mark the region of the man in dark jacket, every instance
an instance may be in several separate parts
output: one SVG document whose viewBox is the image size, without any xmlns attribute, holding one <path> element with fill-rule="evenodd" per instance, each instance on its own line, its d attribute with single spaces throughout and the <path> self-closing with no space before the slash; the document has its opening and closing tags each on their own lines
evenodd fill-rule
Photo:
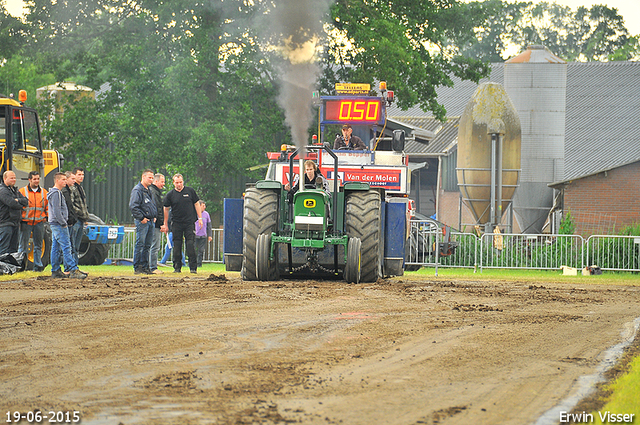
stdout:
<svg viewBox="0 0 640 425">
<path fill-rule="evenodd" d="M 78 263 L 79 257 L 78 252 L 84 232 L 84 227 L 89 219 L 89 214 L 87 204 L 87 200 L 85 192 L 81 184 L 84 179 L 84 170 L 79 167 L 75 167 L 73 171 L 75 182 L 72 186 L 70 184 L 72 204 L 70 206 L 77 220 L 73 226 L 69 229 L 73 255 Z"/>
<path fill-rule="evenodd" d="M 153 241 L 150 250 L 149 268 L 151 273 L 158 274 L 163 273 L 158 268 L 158 253 L 162 244 L 162 236 L 161 227 L 164 222 L 164 215 L 162 189 L 165 187 L 165 176 L 160 173 L 154 174 L 154 179 L 149 189 L 157 209 L 157 214 L 155 224 Z"/>
<path fill-rule="evenodd" d="M 338 135 L 335 137 L 333 149 L 336 150 L 340 149 L 359 150 L 367 150 L 367 147 L 363 141 L 358 136 L 352 135 L 352 126 L 347 124 L 342 126 L 342 136 Z"/>
<path fill-rule="evenodd" d="M 139 274 L 151 274 L 149 266 L 149 254 L 154 234 L 154 225 L 157 214 L 157 209 L 149 188 L 152 184 L 154 177 L 154 172 L 146 168 L 142 174 L 141 182 L 136 185 L 132 190 L 129 205 L 136 227 L 136 242 L 134 252 L 133 261 L 134 273 Z"/>
<path fill-rule="evenodd" d="M 22 211 L 24 207 L 28 206 L 28 199 L 23 195 L 19 191 L 15 186 L 17 178 L 15 172 L 8 170 L 3 175 L 3 181 L 0 185 L 0 255 L 7 253 L 18 252 L 19 236 L 19 228 L 22 217 Z"/>
<path fill-rule="evenodd" d="M 68 211 L 68 217 L 67 222 L 70 230 L 73 225 L 77 222 L 77 217 L 73 211 L 72 204 L 72 188 L 75 183 L 75 175 L 71 171 L 67 171 L 65 174 L 67 178 L 67 182 L 61 191 L 64 197 L 65 201 Z M 73 241 L 71 241 L 71 242 L 73 246 Z"/>
<path fill-rule="evenodd" d="M 69 239 L 71 250 L 71 255 L 73 255 L 73 245 L 76 241 L 71 240 L 71 232 L 74 225 L 77 221 L 77 218 L 73 210 L 72 205 L 72 191 L 74 187 L 75 183 L 75 175 L 70 171 L 65 172 L 66 180 L 66 184 L 62 184 L 63 188 L 60 190 L 63 196 L 67 210 L 68 215 L 67 222 L 67 228 L 69 235 Z M 61 257 L 59 261 L 59 265 L 63 263 L 63 258 Z M 60 251 L 61 256 L 63 251 Z M 86 274 L 85 271 L 81 273 Z"/>
</svg>

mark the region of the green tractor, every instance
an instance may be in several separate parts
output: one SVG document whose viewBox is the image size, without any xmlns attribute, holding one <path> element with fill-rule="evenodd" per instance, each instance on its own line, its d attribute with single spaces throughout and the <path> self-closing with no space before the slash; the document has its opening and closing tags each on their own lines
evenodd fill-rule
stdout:
<svg viewBox="0 0 640 425">
<path fill-rule="evenodd" d="M 241 273 L 244 280 L 271 281 L 286 276 L 343 277 L 348 283 L 373 282 L 382 276 L 383 260 L 383 246 L 382 199 L 380 191 L 372 189 L 367 182 L 348 182 L 340 187 L 334 178 L 332 193 L 327 193 L 322 187 L 321 182 L 302 188 L 291 197 L 279 181 L 269 180 L 260 181 L 246 191 L 243 206 L 242 237 L 242 260 Z M 308 150 L 326 150 L 334 159 L 334 176 L 338 176 L 338 162 L 335 153 L 327 146 L 306 146 Z M 289 158 L 289 170 L 294 170 L 294 157 L 299 153 L 297 149 Z"/>
</svg>

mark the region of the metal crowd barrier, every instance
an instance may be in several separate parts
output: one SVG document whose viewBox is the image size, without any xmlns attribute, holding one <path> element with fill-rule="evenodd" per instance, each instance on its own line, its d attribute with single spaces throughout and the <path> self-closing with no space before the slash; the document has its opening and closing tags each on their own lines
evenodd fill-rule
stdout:
<svg viewBox="0 0 640 425">
<path fill-rule="evenodd" d="M 427 266 L 434 267 L 437 265 L 445 267 L 472 268 L 477 266 L 478 251 L 480 243 L 478 239 L 474 234 L 468 233 L 452 232 L 449 236 L 449 242 L 456 247 L 452 251 L 446 250 L 442 253 L 434 248 L 447 240 L 442 236 L 442 230 L 437 228 L 436 222 L 426 221 L 412 220 L 410 224 L 410 234 L 408 240 L 406 260 L 406 264 L 410 266 L 408 270 L 416 269 L 421 266 Z"/>
<path fill-rule="evenodd" d="M 640 236 L 619 236 L 591 235 L 586 242 L 586 258 L 585 266 L 598 265 L 602 270 L 619 271 L 640 271 Z"/>
<path fill-rule="evenodd" d="M 410 234 L 407 242 L 405 264 L 408 270 L 416 270 L 422 266 L 430 266 L 432 267 L 437 265 L 437 260 L 436 255 L 433 255 L 433 251 L 438 235 L 435 224 L 429 221 L 418 221 L 412 220 L 410 224 Z"/>
<path fill-rule="evenodd" d="M 449 236 L 450 243 L 455 246 L 448 256 L 435 249 L 445 241 L 440 228 L 431 221 L 411 220 L 405 261 L 407 270 L 416 270 L 422 266 L 433 267 L 466 268 L 490 268 L 558 270 L 562 266 L 581 268 L 593 265 L 599 266 L 602 270 L 640 272 L 640 236 L 593 235 L 586 240 L 578 235 L 542 234 L 484 234 L 480 238 L 470 233 L 452 232 Z M 108 258 L 115 260 L 132 260 L 135 244 L 135 227 L 125 227 L 125 237 L 121 244 L 111 245 Z M 223 229 L 213 229 L 213 240 L 207 244 L 204 262 L 223 263 Z M 166 242 L 166 234 L 163 234 L 159 260 L 164 256 Z"/>
<path fill-rule="evenodd" d="M 115 260 L 132 260 L 135 247 L 135 227 L 125 227 L 125 235 L 122 243 L 111 245 L 108 255 L 108 259 Z M 222 245 L 223 239 L 223 229 L 212 229 L 212 241 L 207 243 L 203 262 L 221 263 L 223 259 Z M 160 261 L 164 255 L 166 247 L 167 235 L 163 233 L 161 248 L 158 253 L 158 260 Z"/>
<path fill-rule="evenodd" d="M 415 270 L 422 266 L 433 267 L 499 268 L 524 269 L 557 270 L 564 266 L 579 268 L 596 265 L 603 270 L 636 272 L 640 272 L 640 236 L 594 235 L 586 239 L 579 235 L 541 234 L 485 234 L 481 237 L 468 233 L 451 232 L 450 239 L 456 246 L 452 254 L 445 256 L 435 250 L 435 244 L 443 242 L 442 229 L 437 227 L 433 221 L 411 220 L 406 259 L 407 270 Z"/>
<path fill-rule="evenodd" d="M 488 268 L 535 269 L 552 269 L 556 270 L 563 266 L 582 268 L 584 263 L 583 248 L 584 240 L 580 235 L 538 234 L 483 234 L 481 240 L 479 265 L 481 269 Z"/>
</svg>

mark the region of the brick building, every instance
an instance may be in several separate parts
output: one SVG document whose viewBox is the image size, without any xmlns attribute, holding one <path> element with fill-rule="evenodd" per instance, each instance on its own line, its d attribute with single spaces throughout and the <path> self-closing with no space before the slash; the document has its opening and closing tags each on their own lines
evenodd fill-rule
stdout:
<svg viewBox="0 0 640 425">
<path fill-rule="evenodd" d="M 561 191 L 563 209 L 570 212 L 576 225 L 575 233 L 587 237 L 594 234 L 614 234 L 626 227 L 640 222 L 640 160 L 635 162 L 574 179 L 556 183 L 551 186 L 555 189 Z"/>
</svg>

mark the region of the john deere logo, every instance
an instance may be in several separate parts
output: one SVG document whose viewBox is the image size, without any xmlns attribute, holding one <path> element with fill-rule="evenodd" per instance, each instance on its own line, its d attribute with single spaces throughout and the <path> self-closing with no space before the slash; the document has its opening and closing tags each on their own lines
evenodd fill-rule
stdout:
<svg viewBox="0 0 640 425">
<path fill-rule="evenodd" d="M 313 199 L 305 199 L 304 202 L 304 206 L 307 208 L 314 208 L 316 205 L 316 201 Z"/>
</svg>

